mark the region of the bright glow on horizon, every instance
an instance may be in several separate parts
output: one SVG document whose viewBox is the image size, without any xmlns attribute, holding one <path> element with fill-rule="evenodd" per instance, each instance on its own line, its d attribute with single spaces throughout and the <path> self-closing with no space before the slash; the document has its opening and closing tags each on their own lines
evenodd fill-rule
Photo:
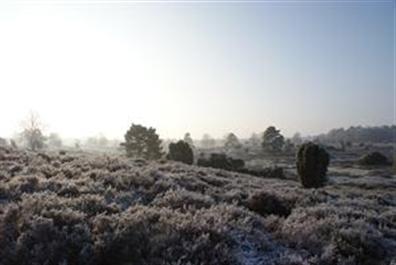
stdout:
<svg viewBox="0 0 396 265">
<path fill-rule="evenodd" d="M 231 131 L 242 137 L 248 137 L 251 133 L 264 131 L 266 127 L 273 124 L 288 136 L 298 131 L 307 134 L 319 133 L 335 127 L 355 125 L 380 125 L 393 123 L 393 62 L 392 13 L 386 3 L 376 7 L 354 6 L 318 7 L 298 6 L 283 8 L 259 5 L 197 5 L 168 4 L 92 6 L 42 5 L 8 4 L 0 5 L 0 93 L 2 100 L 0 104 L 0 136 L 10 136 L 21 129 L 19 125 L 31 109 L 38 112 L 47 125 L 46 132 L 57 132 L 64 137 L 86 137 L 102 133 L 110 138 L 121 138 L 132 122 L 155 127 L 163 138 L 181 138 L 186 131 L 198 140 L 205 132 L 219 138 Z"/>
</svg>

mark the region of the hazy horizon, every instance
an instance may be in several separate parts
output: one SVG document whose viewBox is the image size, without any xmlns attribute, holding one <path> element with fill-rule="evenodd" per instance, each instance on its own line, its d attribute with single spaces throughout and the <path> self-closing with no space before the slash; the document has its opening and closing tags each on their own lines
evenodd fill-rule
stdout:
<svg viewBox="0 0 396 265">
<path fill-rule="evenodd" d="M 45 132 L 56 132 L 67 138 L 81 138 L 102 134 L 109 138 L 121 139 L 132 122 L 156 128 L 162 138 L 180 138 L 189 131 L 195 139 L 200 139 L 205 132 L 219 139 L 230 131 L 246 139 L 254 132 L 261 132 L 271 125 L 276 125 L 286 137 L 298 132 L 304 135 L 315 135 L 338 127 L 388 125 L 395 124 L 394 61 L 394 1 L 371 1 L 292 3 L 285 1 L 275 4 L 270 2 L 230 3 L 149 3 L 98 1 L 74 1 L 70 4 L 53 1 L 1 1 L 0 6 L 0 84 L 2 101 L 0 105 L 0 136 L 9 137 L 20 130 L 20 123 L 32 109 L 37 112 L 46 126 Z"/>
</svg>

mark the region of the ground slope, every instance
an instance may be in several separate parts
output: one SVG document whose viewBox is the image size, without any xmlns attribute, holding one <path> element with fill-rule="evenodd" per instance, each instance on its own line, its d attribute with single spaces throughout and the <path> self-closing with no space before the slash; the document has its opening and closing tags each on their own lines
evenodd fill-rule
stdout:
<svg viewBox="0 0 396 265">
<path fill-rule="evenodd" d="M 395 176 L 331 177 L 329 185 L 321 189 L 303 189 L 297 181 L 261 178 L 219 170 L 191 166 L 170 162 L 160 163 L 91 154 L 42 154 L 0 148 L 0 265 L 101 264 L 105 265 L 148 264 L 396 264 L 396 181 Z"/>
</svg>

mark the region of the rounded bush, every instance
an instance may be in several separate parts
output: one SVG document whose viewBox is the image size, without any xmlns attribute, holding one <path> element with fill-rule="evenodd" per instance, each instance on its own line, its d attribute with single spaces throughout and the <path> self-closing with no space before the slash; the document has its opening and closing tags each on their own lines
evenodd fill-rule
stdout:
<svg viewBox="0 0 396 265">
<path fill-rule="evenodd" d="M 316 188 L 320 187 L 324 185 L 326 181 L 326 174 L 328 165 L 330 160 L 329 155 L 325 149 L 311 142 L 302 145 L 299 150 L 297 154 L 297 169 L 302 185 L 306 188 Z"/>
<path fill-rule="evenodd" d="M 373 152 L 363 156 L 358 162 L 361 165 L 373 166 L 378 165 L 378 166 L 383 165 L 389 165 L 390 163 L 387 158 L 387 157 L 382 154 L 378 152 Z"/>
<path fill-rule="evenodd" d="M 189 165 L 193 164 L 194 160 L 194 157 L 192 149 L 188 143 L 180 140 L 176 143 L 171 143 L 169 146 L 169 152 L 167 156 L 168 159 L 171 160 L 182 162 Z"/>
</svg>

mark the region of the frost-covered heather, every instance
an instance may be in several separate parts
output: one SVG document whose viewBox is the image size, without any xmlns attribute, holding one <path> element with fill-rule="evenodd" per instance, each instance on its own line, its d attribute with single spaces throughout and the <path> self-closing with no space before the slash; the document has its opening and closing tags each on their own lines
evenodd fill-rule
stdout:
<svg viewBox="0 0 396 265">
<path fill-rule="evenodd" d="M 115 265 L 140 264 L 349 264 L 396 264 L 396 180 L 394 176 L 332 177 L 328 186 L 315 190 L 303 189 L 298 182 L 291 180 L 268 179 L 207 168 L 203 168 L 171 162 L 156 163 L 139 160 L 128 160 L 120 157 L 88 154 L 71 155 L 45 154 L 30 153 L 2 148 L 0 152 L 0 265 L 57 265 L 92 264 Z"/>
</svg>

